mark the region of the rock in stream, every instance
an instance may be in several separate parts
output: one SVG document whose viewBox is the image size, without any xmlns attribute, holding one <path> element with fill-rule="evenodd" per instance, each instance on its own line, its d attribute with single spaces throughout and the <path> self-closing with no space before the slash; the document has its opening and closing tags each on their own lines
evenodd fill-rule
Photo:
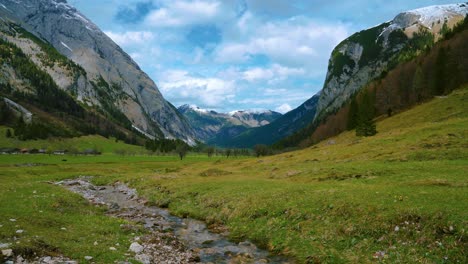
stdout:
<svg viewBox="0 0 468 264">
<path fill-rule="evenodd" d="M 278 256 L 271 256 L 268 251 L 259 249 L 253 244 L 247 241 L 236 243 L 229 241 L 224 235 L 211 232 L 203 222 L 188 218 L 181 218 L 171 215 L 167 210 L 152 206 L 146 206 L 146 200 L 139 198 L 136 190 L 131 188 L 120 182 L 107 186 L 95 186 L 90 181 L 90 176 L 76 179 L 62 181 L 57 184 L 81 195 L 92 203 L 107 206 L 109 215 L 126 219 L 130 222 L 141 224 L 146 229 L 151 232 L 142 237 L 136 237 L 130 246 L 129 251 L 135 255 L 135 259 L 143 263 L 274 263 L 293 263 L 289 260 Z M 133 225 L 129 225 L 122 228 L 139 229 Z"/>
</svg>

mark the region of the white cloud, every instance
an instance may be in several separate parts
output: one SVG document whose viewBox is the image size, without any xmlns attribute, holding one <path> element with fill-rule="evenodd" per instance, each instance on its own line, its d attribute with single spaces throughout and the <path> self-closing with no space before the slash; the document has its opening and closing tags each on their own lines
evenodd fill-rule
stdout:
<svg viewBox="0 0 468 264">
<path fill-rule="evenodd" d="M 134 52 L 129 54 L 132 58 L 132 59 L 137 60 L 142 58 L 144 56 L 140 53 L 138 52 Z"/>
<path fill-rule="evenodd" d="M 315 22 L 309 18 L 303 17 L 295 17 L 287 20 L 273 21 L 264 23 L 258 18 L 247 12 L 236 24 L 236 29 L 232 29 L 226 37 L 227 41 L 216 50 L 216 60 L 223 63 L 244 62 L 256 55 L 265 55 L 274 63 L 288 66 L 289 67 L 300 67 L 308 69 L 310 74 L 316 75 L 321 74 L 326 70 L 328 59 L 333 48 L 341 41 L 349 35 L 347 25 L 339 23 L 328 24 Z"/>
<path fill-rule="evenodd" d="M 285 103 L 286 104 L 283 104 L 275 109 L 275 111 L 282 113 L 283 113 L 283 114 L 288 112 L 292 110 L 292 108 L 289 104 Z"/>
<path fill-rule="evenodd" d="M 261 81 L 267 81 L 271 84 L 284 80 L 292 76 L 297 76 L 306 74 L 305 69 L 284 67 L 278 64 L 274 64 L 269 68 L 262 68 L 258 67 L 250 69 L 244 72 L 243 77 L 246 80 L 250 82 Z"/>
<path fill-rule="evenodd" d="M 207 0 L 197 0 L 193 1 L 177 0 L 175 1 L 169 1 L 166 6 L 160 8 L 151 12 L 146 19 L 146 24 L 155 27 L 179 27 L 189 25 L 208 23 L 223 17 L 223 11 L 221 7 L 221 3 L 217 1 Z"/>
<path fill-rule="evenodd" d="M 152 32 L 146 31 L 130 31 L 123 33 L 118 33 L 110 31 L 105 31 L 105 34 L 111 38 L 116 43 L 121 46 L 128 46 L 138 44 L 143 44 L 153 40 L 155 36 Z"/>
<path fill-rule="evenodd" d="M 165 97 L 171 100 L 176 104 L 191 102 L 203 107 L 214 108 L 221 106 L 234 98 L 236 93 L 236 87 L 234 82 L 211 77 L 209 78 L 191 76 L 187 71 L 174 70 L 163 73 L 159 86 Z"/>
</svg>

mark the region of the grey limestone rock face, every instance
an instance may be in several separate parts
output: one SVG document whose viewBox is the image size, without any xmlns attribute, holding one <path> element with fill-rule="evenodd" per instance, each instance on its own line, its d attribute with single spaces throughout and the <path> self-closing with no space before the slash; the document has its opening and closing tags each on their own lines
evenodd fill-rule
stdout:
<svg viewBox="0 0 468 264">
<path fill-rule="evenodd" d="M 445 22 L 448 27 L 452 27 L 465 18 L 468 13 L 468 4 L 452 4 L 448 5 L 431 6 L 405 12 L 396 16 L 393 20 L 372 28 L 356 33 L 338 45 L 333 52 L 329 64 L 329 69 L 319 102 L 317 108 L 317 113 L 314 120 L 319 123 L 331 113 L 340 108 L 354 94 L 371 81 L 380 76 L 388 68 L 390 60 L 396 57 L 405 47 L 408 40 L 414 37 L 414 33 L 424 30 L 432 34 L 435 41 L 439 40 L 441 27 Z M 391 33 L 399 29 L 406 35 L 407 39 L 403 40 L 399 39 L 391 41 Z"/>
<path fill-rule="evenodd" d="M 184 118 L 178 114 L 176 109 L 163 98 L 156 85 L 127 54 L 93 23 L 77 10 L 64 0 L 2 0 L 2 6 L 0 6 L 0 16 L 8 18 L 49 43 L 61 53 L 82 67 L 86 72 L 87 78 L 92 81 L 97 81 L 102 77 L 108 84 L 120 87 L 126 96 L 113 102 L 127 117 L 136 127 L 152 135 L 157 135 L 160 130 L 166 138 L 180 138 L 190 143 L 194 143 L 194 134 L 193 130 Z M 97 104 L 96 100 L 92 100 L 93 94 L 84 79 L 78 79 L 76 84 L 80 89 L 88 92 L 80 94 L 89 101 Z"/>
</svg>

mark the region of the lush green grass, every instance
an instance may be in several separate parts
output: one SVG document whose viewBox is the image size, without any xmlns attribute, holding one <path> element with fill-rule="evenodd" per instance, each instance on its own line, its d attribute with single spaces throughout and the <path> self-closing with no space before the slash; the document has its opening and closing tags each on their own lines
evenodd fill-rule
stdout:
<svg viewBox="0 0 468 264">
<path fill-rule="evenodd" d="M 236 240 L 249 239 L 271 250 L 295 257 L 299 262 L 360 263 L 372 262 L 375 251 L 386 251 L 386 257 L 382 261 L 390 263 L 467 263 L 468 176 L 468 89 L 461 89 L 446 98 L 438 98 L 428 103 L 379 122 L 377 135 L 369 138 L 357 138 L 352 130 L 308 149 L 260 159 L 230 159 L 193 156 L 181 161 L 174 157 L 121 157 L 110 154 L 96 157 L 48 156 L 0 156 L 0 188 L 7 191 L 0 192 L 0 225 L 0 242 L 6 242 L 14 236 L 15 224 L 28 231 L 21 236 L 21 241 L 27 245 L 38 237 L 65 255 L 81 260 L 86 255 L 94 255 L 99 263 L 119 259 L 118 253 L 123 253 L 128 245 L 129 235 L 119 228 L 120 220 L 104 218 L 101 210 L 88 205 L 80 198 L 43 182 L 86 175 L 96 176 L 95 182 L 101 184 L 122 180 L 131 184 L 153 203 L 170 208 L 175 214 L 203 219 L 214 226 L 225 225 L 231 232 L 231 237 Z M 109 252 L 108 247 L 118 242 L 122 245 L 117 253 Z M 27 163 L 48 164 L 34 167 L 18 167 L 13 165 Z M 91 246 L 94 240 L 102 241 L 98 247 Z M 19 219 L 16 223 L 7 222 L 9 218 Z M 68 231 L 59 230 L 64 224 Z"/>
<path fill-rule="evenodd" d="M 17 139 L 7 138 L 5 137 L 7 129 L 13 132 L 15 130 L 4 126 L 0 126 L 0 147 L 24 148 L 50 149 L 54 150 L 75 149 L 82 151 L 88 149 L 96 149 L 101 151 L 104 153 L 113 153 L 117 150 L 125 150 L 129 153 L 139 153 L 139 154 L 147 152 L 144 147 L 126 144 L 121 141 L 117 141 L 113 138 L 108 139 L 104 137 L 95 135 L 91 136 L 85 136 L 73 138 L 54 138 L 46 140 L 32 140 L 22 141 Z"/>
</svg>

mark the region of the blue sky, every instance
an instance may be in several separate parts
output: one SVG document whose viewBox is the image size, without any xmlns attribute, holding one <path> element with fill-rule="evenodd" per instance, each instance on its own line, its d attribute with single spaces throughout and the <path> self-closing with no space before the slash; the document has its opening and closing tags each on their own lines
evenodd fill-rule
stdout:
<svg viewBox="0 0 468 264">
<path fill-rule="evenodd" d="M 354 32 L 371 27 L 394 18 L 399 12 L 431 5 L 457 3 L 453 1 L 435 0 L 354 0 L 348 1 L 326 0 L 129 0 L 67 0 L 93 21 L 128 53 L 156 83 L 166 99 L 175 105 L 190 104 L 225 112 L 246 109 L 269 109 L 285 112 L 299 106 L 322 88 L 326 73 L 329 56 L 334 46 Z"/>
</svg>

